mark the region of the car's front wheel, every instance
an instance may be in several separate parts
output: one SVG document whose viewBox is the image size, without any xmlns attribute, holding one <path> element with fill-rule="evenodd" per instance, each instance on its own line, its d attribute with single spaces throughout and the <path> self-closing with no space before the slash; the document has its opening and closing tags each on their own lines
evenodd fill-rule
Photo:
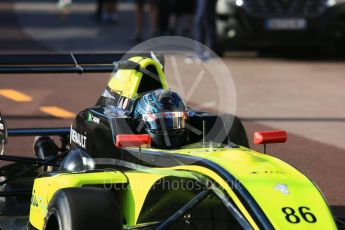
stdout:
<svg viewBox="0 0 345 230">
<path fill-rule="evenodd" d="M 48 207 L 48 211 L 45 219 L 44 230 L 67 230 L 110 229 L 122 229 L 122 220 L 120 208 L 114 194 L 110 191 L 98 188 L 68 188 L 57 191 L 53 197 Z"/>
</svg>

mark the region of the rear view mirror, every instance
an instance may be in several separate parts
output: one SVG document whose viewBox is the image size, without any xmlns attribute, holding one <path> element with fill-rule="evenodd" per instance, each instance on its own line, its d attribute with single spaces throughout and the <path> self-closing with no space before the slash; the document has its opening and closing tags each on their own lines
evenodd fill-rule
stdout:
<svg viewBox="0 0 345 230">
<path fill-rule="evenodd" d="M 286 131 L 285 131 L 276 130 L 272 131 L 254 132 L 254 144 L 261 144 L 278 143 L 285 143 L 287 139 L 287 135 Z"/>
<path fill-rule="evenodd" d="M 137 134 L 133 135 L 117 135 L 116 138 L 116 146 L 117 148 L 128 147 L 134 147 L 149 146 L 151 145 L 151 140 L 152 142 L 151 136 L 150 136 L 147 134 Z"/>
<path fill-rule="evenodd" d="M 7 127 L 5 121 L 2 116 L 0 112 L 0 144 L 6 144 L 7 142 L 7 135 L 8 137 L 7 131 Z"/>
<path fill-rule="evenodd" d="M 255 132 L 254 135 L 254 144 L 263 144 L 264 146 L 264 153 L 266 153 L 266 144 L 277 143 L 285 143 L 287 139 L 287 135 L 286 131 L 278 130 L 272 130 L 274 131 L 269 131 Z"/>
</svg>

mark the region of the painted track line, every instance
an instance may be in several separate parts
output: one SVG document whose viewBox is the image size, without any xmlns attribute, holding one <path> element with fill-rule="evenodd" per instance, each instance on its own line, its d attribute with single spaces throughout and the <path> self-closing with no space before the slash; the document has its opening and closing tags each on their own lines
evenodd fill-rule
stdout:
<svg viewBox="0 0 345 230">
<path fill-rule="evenodd" d="M 50 115 L 56 117 L 64 119 L 68 119 L 73 118 L 77 115 L 75 113 L 71 112 L 56 106 L 42 106 L 41 108 L 40 106 L 40 111 Z"/>
<path fill-rule="evenodd" d="M 11 89 L 1 89 L 0 91 L 0 95 L 14 101 L 19 102 L 30 102 L 32 101 L 32 97 L 18 91 Z"/>
</svg>

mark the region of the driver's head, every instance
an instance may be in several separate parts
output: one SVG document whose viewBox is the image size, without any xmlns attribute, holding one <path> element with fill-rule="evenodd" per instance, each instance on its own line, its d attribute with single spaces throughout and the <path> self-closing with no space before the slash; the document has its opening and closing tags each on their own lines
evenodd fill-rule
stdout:
<svg viewBox="0 0 345 230">
<path fill-rule="evenodd" d="M 160 148 L 174 148 L 185 144 L 186 134 L 185 122 L 187 118 L 187 109 L 185 104 L 177 93 L 167 90 L 156 90 L 145 95 L 140 98 L 136 106 L 134 113 L 134 118 L 140 121 L 140 126 L 144 125 L 145 130 L 152 138 L 154 146 Z"/>
</svg>

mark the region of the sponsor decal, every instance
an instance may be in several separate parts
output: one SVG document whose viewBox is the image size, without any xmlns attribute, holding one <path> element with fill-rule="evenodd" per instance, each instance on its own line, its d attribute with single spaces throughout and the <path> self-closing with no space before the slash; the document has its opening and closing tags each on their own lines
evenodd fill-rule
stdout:
<svg viewBox="0 0 345 230">
<path fill-rule="evenodd" d="M 274 188 L 282 193 L 282 194 L 287 195 L 289 194 L 288 187 L 286 184 L 276 184 L 274 187 Z"/>
<path fill-rule="evenodd" d="M 101 123 L 100 122 L 100 118 L 94 116 L 90 113 L 89 112 L 88 120 L 89 122 L 93 122 L 97 124 Z"/>
<path fill-rule="evenodd" d="M 35 195 L 33 195 L 31 199 L 31 205 L 37 207 L 38 207 L 38 203 L 37 199 Z"/>
<path fill-rule="evenodd" d="M 71 141 L 72 141 L 78 145 L 79 146 L 83 148 L 85 148 L 86 144 L 86 138 L 87 140 L 86 136 L 83 135 L 79 133 L 73 129 L 71 129 L 70 135 Z"/>
<path fill-rule="evenodd" d="M 35 196 L 37 195 L 33 194 L 31 200 L 31 205 L 37 208 L 40 208 L 42 213 L 44 213 L 46 211 L 47 207 L 46 203 L 45 205 L 45 200 L 44 198 L 40 196 Z"/>
<path fill-rule="evenodd" d="M 280 171 L 270 171 L 266 170 L 264 171 L 252 171 L 251 174 L 286 174 L 284 172 Z"/>
</svg>

